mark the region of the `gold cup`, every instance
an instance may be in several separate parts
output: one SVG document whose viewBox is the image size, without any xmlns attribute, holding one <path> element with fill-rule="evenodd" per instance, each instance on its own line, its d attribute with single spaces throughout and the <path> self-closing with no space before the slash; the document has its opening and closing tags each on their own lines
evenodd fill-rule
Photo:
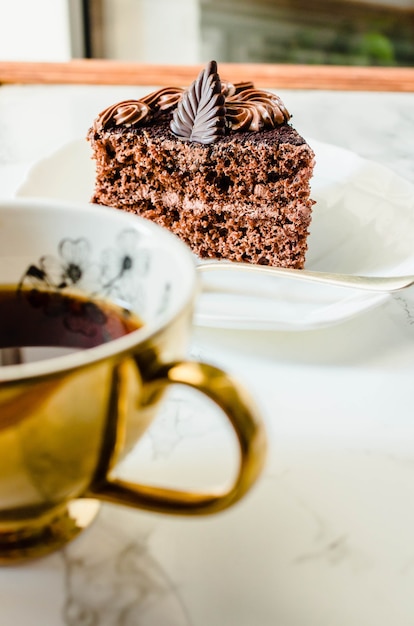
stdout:
<svg viewBox="0 0 414 626">
<path fill-rule="evenodd" d="M 37 201 L 14 201 L 0 204 L 0 218 L 6 226 L 0 234 L 1 263 L 0 281 L 20 283 L 27 267 L 37 267 L 31 259 L 45 259 L 65 241 L 86 241 L 103 249 L 107 260 L 107 243 L 117 229 L 138 232 L 141 251 L 155 270 L 142 274 L 138 287 L 140 305 L 131 305 L 132 310 L 143 317 L 144 327 L 118 339 L 72 354 L 0 368 L 0 563 L 9 564 L 44 555 L 61 547 L 92 522 L 100 500 L 161 513 L 192 515 L 212 514 L 231 506 L 246 494 L 259 477 L 265 460 L 266 440 L 264 426 L 256 407 L 244 388 L 221 369 L 204 363 L 186 360 L 185 355 L 191 325 L 194 300 L 197 294 L 197 277 L 193 260 L 186 247 L 165 231 L 134 216 L 103 207 L 54 205 Z M 125 481 L 112 475 L 115 466 L 132 450 L 155 416 L 165 390 L 173 384 L 184 384 L 207 396 L 222 410 L 232 425 L 240 450 L 238 471 L 232 485 L 221 490 L 191 492 Z M 103 282 L 108 286 L 108 273 L 105 265 Z M 118 283 L 113 292 L 118 299 L 121 290 Z M 102 226 L 96 234 L 96 221 Z M 145 305 L 141 293 L 146 293 Z"/>
</svg>

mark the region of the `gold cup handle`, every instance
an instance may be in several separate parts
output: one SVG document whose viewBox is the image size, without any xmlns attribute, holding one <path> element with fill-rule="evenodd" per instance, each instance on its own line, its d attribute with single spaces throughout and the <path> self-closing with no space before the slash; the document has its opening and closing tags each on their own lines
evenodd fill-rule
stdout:
<svg viewBox="0 0 414 626">
<path fill-rule="evenodd" d="M 266 455 L 266 436 L 263 423 L 253 402 L 241 385 L 220 369 L 210 365 L 191 361 L 182 361 L 162 366 L 144 385 L 144 404 L 148 404 L 167 386 L 173 384 L 181 384 L 194 388 L 207 396 L 221 408 L 233 426 L 239 445 L 240 453 L 239 470 L 231 486 L 224 490 L 198 493 L 139 484 L 119 479 L 112 479 L 106 476 L 94 484 L 86 495 L 110 502 L 162 513 L 189 515 L 203 515 L 215 513 L 227 508 L 243 497 L 256 481 L 262 470 Z"/>
</svg>

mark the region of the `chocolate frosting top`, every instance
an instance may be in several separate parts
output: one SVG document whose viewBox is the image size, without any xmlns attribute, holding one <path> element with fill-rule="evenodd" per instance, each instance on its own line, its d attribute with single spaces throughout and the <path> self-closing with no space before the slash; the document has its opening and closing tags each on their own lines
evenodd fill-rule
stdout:
<svg viewBox="0 0 414 626">
<path fill-rule="evenodd" d="M 291 116 L 280 98 L 273 93 L 256 89 L 252 82 L 233 83 L 221 81 L 217 71 L 216 61 L 211 61 L 187 90 L 176 87 L 168 87 L 151 93 L 139 100 L 127 100 L 111 106 L 100 113 L 94 123 L 94 131 L 101 131 L 110 126 L 142 126 L 161 116 L 165 112 L 172 111 L 172 118 L 170 122 L 170 129 L 179 139 L 207 144 L 215 142 L 225 134 L 244 131 L 256 132 L 273 128 L 287 122 Z"/>
</svg>

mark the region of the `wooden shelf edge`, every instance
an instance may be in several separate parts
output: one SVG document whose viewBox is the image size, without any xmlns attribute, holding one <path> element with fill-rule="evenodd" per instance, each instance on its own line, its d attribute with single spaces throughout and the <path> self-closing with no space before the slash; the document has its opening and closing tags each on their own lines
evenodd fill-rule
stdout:
<svg viewBox="0 0 414 626">
<path fill-rule="evenodd" d="M 222 79 L 234 82 L 246 80 L 252 80 L 257 87 L 276 89 L 334 90 L 414 92 L 414 68 L 388 67 L 330 66 L 304 65 L 220 63 L 219 70 Z M 0 84 L 66 84 L 160 86 L 178 85 L 185 86 L 191 84 L 203 65 L 156 65 L 95 59 L 82 59 L 65 62 L 0 62 Z"/>
</svg>

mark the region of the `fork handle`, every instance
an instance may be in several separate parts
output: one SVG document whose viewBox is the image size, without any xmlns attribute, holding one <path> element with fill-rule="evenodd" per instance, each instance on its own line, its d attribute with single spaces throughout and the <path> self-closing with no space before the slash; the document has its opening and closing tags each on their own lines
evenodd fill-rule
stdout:
<svg viewBox="0 0 414 626">
<path fill-rule="evenodd" d="M 350 288 L 374 292 L 394 292 L 408 287 L 414 284 L 414 275 L 396 276 L 363 276 L 348 274 L 342 274 L 286 268 L 258 265 L 236 262 L 206 262 L 197 266 L 197 270 L 202 274 L 215 271 L 235 273 L 253 273 L 270 275 L 287 279 L 298 280 L 328 284 L 339 287 Z M 216 291 L 216 289 L 206 286 L 204 291 Z"/>
</svg>

